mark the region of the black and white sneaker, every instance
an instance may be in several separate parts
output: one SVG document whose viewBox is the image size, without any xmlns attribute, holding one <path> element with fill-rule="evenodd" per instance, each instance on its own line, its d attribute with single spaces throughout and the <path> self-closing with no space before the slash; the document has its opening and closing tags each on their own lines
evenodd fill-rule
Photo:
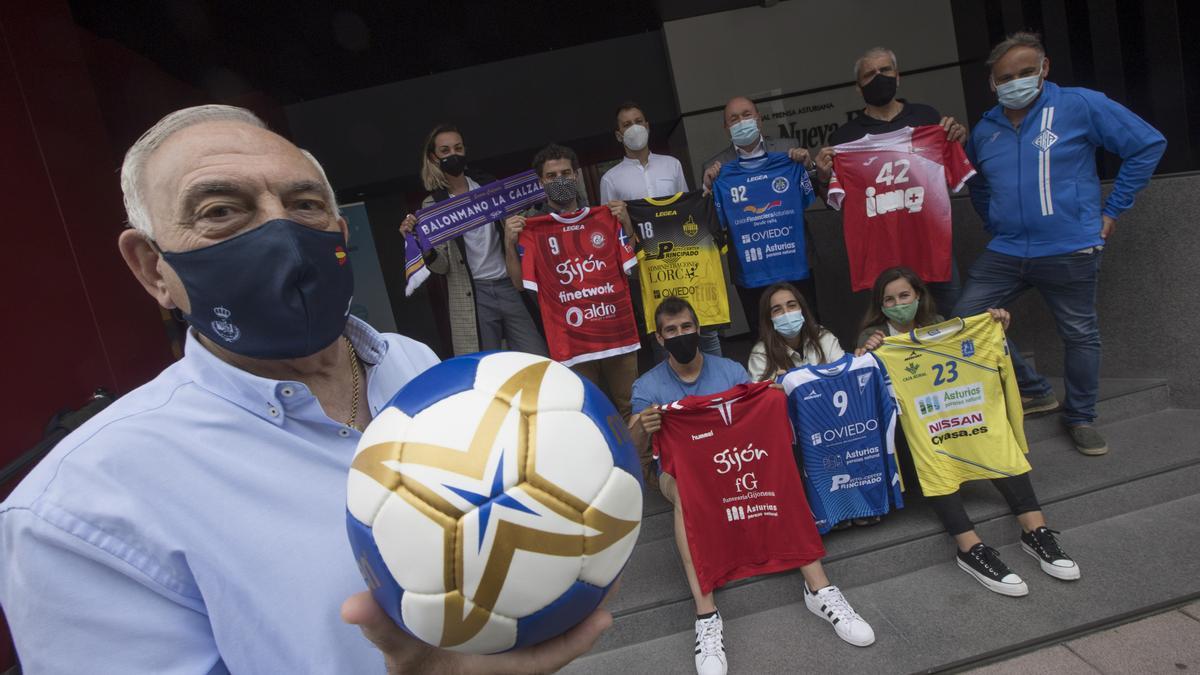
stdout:
<svg viewBox="0 0 1200 675">
<path fill-rule="evenodd" d="M 1042 571 L 1055 578 L 1068 581 L 1080 579 L 1080 570 L 1078 565 L 1061 549 L 1054 535 L 1060 533 L 1043 526 L 1033 531 L 1023 533 L 1021 537 L 1022 549 L 1031 556 L 1038 560 Z"/>
<path fill-rule="evenodd" d="M 804 582 L 804 596 L 806 607 L 813 613 L 832 624 L 838 637 L 849 644 L 860 647 L 870 646 L 875 640 L 875 636 L 872 628 L 850 605 L 838 587 L 831 585 L 813 592 Z"/>
<path fill-rule="evenodd" d="M 1020 597 L 1028 594 L 1028 588 L 1025 582 L 1016 574 L 1012 572 L 1000 558 L 997 551 L 981 542 L 977 544 L 968 551 L 957 553 L 957 564 L 961 569 L 969 574 L 991 591 L 1011 597 Z"/>
<path fill-rule="evenodd" d="M 719 612 L 705 619 L 697 619 L 695 623 L 696 640 L 695 647 L 695 666 L 698 675 L 727 675 L 727 664 L 723 641 L 723 623 Z"/>
</svg>

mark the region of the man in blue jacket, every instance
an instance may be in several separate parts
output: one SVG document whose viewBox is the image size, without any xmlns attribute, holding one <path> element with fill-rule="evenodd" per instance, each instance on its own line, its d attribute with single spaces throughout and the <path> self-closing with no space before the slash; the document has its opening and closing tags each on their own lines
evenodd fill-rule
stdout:
<svg viewBox="0 0 1200 675">
<path fill-rule="evenodd" d="M 993 239 L 972 267 L 954 314 L 966 317 L 990 307 L 1005 307 L 1030 287 L 1038 289 L 1053 314 L 1064 342 L 1066 395 L 1061 409 L 1076 448 L 1085 455 L 1102 455 L 1108 451 L 1106 442 L 1093 426 L 1098 388 L 1101 345 L 1095 303 L 1102 252 L 1120 216 L 1148 182 L 1167 144 L 1162 134 L 1132 112 L 1098 92 L 1082 88 L 1064 88 L 1047 81 L 1049 61 L 1037 34 L 1017 32 L 995 47 L 987 60 L 999 105 L 986 112 L 971 134 L 966 151 L 979 174 L 969 185 L 971 199 Z M 1024 396 L 1053 402 L 1051 385 L 1013 353 L 1014 364 Z M 1122 157 L 1122 164 L 1109 197 L 1102 202 L 1095 161 L 1098 146 Z"/>
</svg>

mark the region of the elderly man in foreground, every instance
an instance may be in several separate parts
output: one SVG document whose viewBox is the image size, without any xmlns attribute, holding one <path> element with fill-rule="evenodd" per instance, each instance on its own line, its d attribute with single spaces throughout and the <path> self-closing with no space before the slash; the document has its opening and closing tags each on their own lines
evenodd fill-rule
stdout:
<svg viewBox="0 0 1200 675">
<path fill-rule="evenodd" d="M 588 649 L 612 618 L 601 609 L 568 634 L 533 649 L 491 657 L 463 656 L 426 647 L 398 630 L 364 590 L 345 536 L 345 480 L 361 430 L 396 390 L 438 360 L 426 346 L 397 335 L 383 335 L 347 313 L 354 285 L 346 254 L 347 223 L 338 216 L 331 188 L 316 159 L 272 132 L 249 111 L 225 106 L 204 106 L 176 111 L 147 131 L 127 153 L 121 175 L 130 229 L 120 234 L 119 249 L 135 277 L 162 307 L 181 310 L 190 325 L 184 357 L 63 440 L 0 506 L 0 595 L 25 673 L 355 673 L 388 672 L 541 672 L 556 669 Z"/>
</svg>

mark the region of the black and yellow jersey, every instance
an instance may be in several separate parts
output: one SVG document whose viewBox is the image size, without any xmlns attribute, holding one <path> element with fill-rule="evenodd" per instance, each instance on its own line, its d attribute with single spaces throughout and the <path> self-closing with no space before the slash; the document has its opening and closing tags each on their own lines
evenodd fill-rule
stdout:
<svg viewBox="0 0 1200 675">
<path fill-rule="evenodd" d="M 889 374 L 899 408 L 901 424 L 913 458 L 924 495 L 935 496 L 956 492 L 961 484 L 971 480 L 1000 478 L 1026 473 L 1031 469 L 1024 455 L 1028 450 L 1023 428 L 1023 409 L 1002 327 L 986 313 L 964 319 L 955 319 L 887 338 L 874 353 Z"/>
<path fill-rule="evenodd" d="M 654 311 L 664 297 L 677 296 L 687 300 L 695 309 L 701 326 L 720 326 L 730 323 L 725 273 L 722 269 L 720 235 L 711 197 L 705 197 L 699 190 L 659 199 L 650 198 L 626 202 L 627 209 L 639 240 L 638 257 L 638 271 L 647 331 L 654 331 Z"/>
</svg>

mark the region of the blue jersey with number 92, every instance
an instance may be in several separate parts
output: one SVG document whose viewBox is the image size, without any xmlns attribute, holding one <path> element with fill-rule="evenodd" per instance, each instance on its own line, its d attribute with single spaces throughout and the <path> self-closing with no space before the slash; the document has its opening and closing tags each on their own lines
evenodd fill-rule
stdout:
<svg viewBox="0 0 1200 675">
<path fill-rule="evenodd" d="M 722 222 L 729 231 L 737 263 L 731 266 L 735 283 L 743 288 L 756 288 L 783 281 L 808 279 L 810 272 L 806 251 L 804 229 L 804 210 L 815 198 L 814 191 L 804 167 L 784 153 L 768 153 L 762 157 L 732 161 L 723 165 L 714 184 L 714 198 Z"/>
</svg>

